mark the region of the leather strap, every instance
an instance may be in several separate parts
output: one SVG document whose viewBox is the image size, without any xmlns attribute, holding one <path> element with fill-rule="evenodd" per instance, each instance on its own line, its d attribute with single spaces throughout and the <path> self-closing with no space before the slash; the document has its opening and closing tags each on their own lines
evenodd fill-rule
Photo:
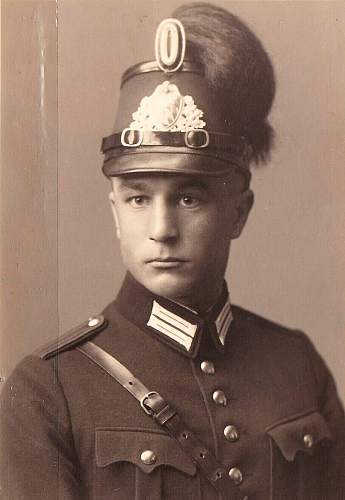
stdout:
<svg viewBox="0 0 345 500">
<path fill-rule="evenodd" d="M 170 436 L 174 438 L 181 447 L 198 467 L 200 471 L 217 491 L 221 494 L 222 499 L 238 500 L 242 497 L 238 488 L 234 485 L 229 477 L 227 469 L 220 463 L 217 460 L 213 453 L 205 447 L 203 443 L 185 426 L 181 418 L 178 414 L 164 399 L 161 395 L 154 391 L 151 391 L 123 365 L 111 355 L 92 342 L 88 341 L 82 345 L 77 347 L 77 349 L 104 370 L 138 400 L 144 411 L 154 419 Z"/>
<path fill-rule="evenodd" d="M 230 151 L 241 156 L 243 160 L 251 157 L 251 150 L 243 138 L 235 139 L 232 135 L 212 132 L 201 129 L 192 130 L 185 132 L 157 131 L 152 131 L 128 129 L 124 129 L 121 133 L 116 133 L 102 139 L 101 153 L 106 153 L 111 150 L 117 148 L 132 148 L 144 146 L 159 146 L 182 147 L 187 147 L 191 149 L 213 149 L 226 151 Z"/>
<path fill-rule="evenodd" d="M 149 61 L 147 62 L 139 63 L 128 68 L 123 75 L 121 81 L 121 88 L 125 82 L 134 76 L 144 73 L 154 72 L 158 72 L 162 73 L 162 71 L 159 67 L 156 61 Z M 189 72 L 196 73 L 202 75 L 204 74 L 204 70 L 201 65 L 190 61 L 184 61 L 178 72 Z"/>
<path fill-rule="evenodd" d="M 149 391 L 140 380 L 136 379 L 130 371 L 115 358 L 92 342 L 89 341 L 76 348 L 93 361 L 104 370 L 129 392 L 141 403 L 144 398 L 148 395 Z"/>
</svg>

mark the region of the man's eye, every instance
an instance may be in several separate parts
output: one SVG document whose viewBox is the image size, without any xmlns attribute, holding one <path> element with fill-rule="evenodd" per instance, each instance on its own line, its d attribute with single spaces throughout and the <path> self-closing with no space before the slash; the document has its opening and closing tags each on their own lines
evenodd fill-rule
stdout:
<svg viewBox="0 0 345 500">
<path fill-rule="evenodd" d="M 185 195 L 180 198 L 180 202 L 183 207 L 189 208 L 193 208 L 199 205 L 200 201 L 200 200 L 192 196 L 188 195 Z"/>
<path fill-rule="evenodd" d="M 130 205 L 134 207 L 140 207 L 146 204 L 147 203 L 147 199 L 145 196 L 137 195 L 138 196 L 133 196 L 129 198 L 127 200 Z"/>
</svg>

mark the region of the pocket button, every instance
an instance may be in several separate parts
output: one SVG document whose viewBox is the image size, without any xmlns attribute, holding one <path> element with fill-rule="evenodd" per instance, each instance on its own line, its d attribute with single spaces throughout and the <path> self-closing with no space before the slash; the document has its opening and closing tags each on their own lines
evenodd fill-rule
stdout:
<svg viewBox="0 0 345 500">
<path fill-rule="evenodd" d="M 303 440 L 305 448 L 310 449 L 313 447 L 314 443 L 314 439 L 312 435 L 310 434 L 306 434 L 303 436 Z"/>
<path fill-rule="evenodd" d="M 147 465 L 151 465 L 155 463 L 157 459 L 157 457 L 153 451 L 151 450 L 146 450 L 142 452 L 140 457 L 142 462 Z"/>
</svg>

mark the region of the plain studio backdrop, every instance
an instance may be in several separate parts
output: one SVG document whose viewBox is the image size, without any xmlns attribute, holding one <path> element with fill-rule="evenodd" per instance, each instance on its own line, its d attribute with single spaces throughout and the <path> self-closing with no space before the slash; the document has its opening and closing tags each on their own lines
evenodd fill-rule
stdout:
<svg viewBox="0 0 345 500">
<path fill-rule="evenodd" d="M 101 311 L 115 297 L 124 274 L 107 197 L 110 185 L 101 173 L 102 158 L 99 150 L 102 137 L 112 132 L 121 74 L 129 65 L 154 58 L 153 43 L 156 25 L 183 1 L 115 0 L 87 0 L 29 1 L 5 0 L 2 6 L 2 123 L 1 230 L 1 374 L 4 378 L 21 358 L 41 344 Z M 246 1 L 234 2 L 220 0 L 215 3 L 239 15 L 259 36 L 273 60 L 277 79 L 277 94 L 270 120 L 276 130 L 276 145 L 269 165 L 253 171 L 255 205 L 243 235 L 233 246 L 227 277 L 232 301 L 280 323 L 306 331 L 334 372 L 343 401 L 345 397 L 344 339 L 345 227 L 344 195 L 345 123 L 345 2 Z"/>
</svg>

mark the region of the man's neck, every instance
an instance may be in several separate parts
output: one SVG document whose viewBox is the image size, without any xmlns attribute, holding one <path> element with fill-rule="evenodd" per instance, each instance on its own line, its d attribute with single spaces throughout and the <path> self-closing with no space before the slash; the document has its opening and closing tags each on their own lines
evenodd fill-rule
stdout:
<svg viewBox="0 0 345 500">
<path fill-rule="evenodd" d="M 211 289 L 204 290 L 198 294 L 199 293 L 194 293 L 193 295 L 173 297 L 164 297 L 192 311 L 202 315 L 206 313 L 217 303 L 221 296 L 223 287 L 223 281 L 216 286 Z"/>
</svg>

